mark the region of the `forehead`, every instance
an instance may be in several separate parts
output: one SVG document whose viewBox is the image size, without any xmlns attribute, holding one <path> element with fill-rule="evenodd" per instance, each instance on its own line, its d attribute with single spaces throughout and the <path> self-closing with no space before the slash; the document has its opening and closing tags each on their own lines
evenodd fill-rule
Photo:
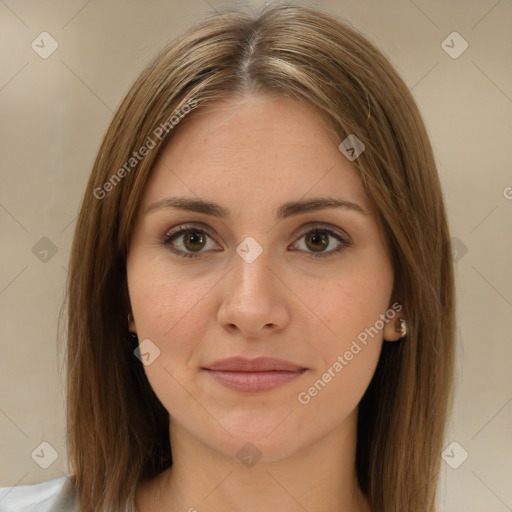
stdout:
<svg viewBox="0 0 512 512">
<path fill-rule="evenodd" d="M 280 96 L 249 94 L 241 97 L 219 100 L 198 108 L 176 126 L 169 141 L 154 165 L 143 199 L 143 204 L 158 200 L 170 193 L 219 200 L 224 196 L 233 200 L 233 193 L 241 200 L 261 201 L 268 205 L 311 195 L 338 195 L 359 203 L 367 210 L 371 208 L 355 168 L 337 148 L 341 140 L 314 109 L 304 102 Z"/>
</svg>

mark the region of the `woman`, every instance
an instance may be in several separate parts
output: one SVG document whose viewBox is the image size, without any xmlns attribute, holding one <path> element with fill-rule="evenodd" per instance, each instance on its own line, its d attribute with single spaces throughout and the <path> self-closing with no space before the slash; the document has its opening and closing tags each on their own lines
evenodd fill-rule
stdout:
<svg viewBox="0 0 512 512">
<path fill-rule="evenodd" d="M 447 220 L 433 154 L 421 116 L 407 88 L 385 57 L 368 41 L 344 23 L 320 11 L 292 5 L 268 5 L 257 18 L 237 12 L 215 14 L 184 33 L 140 75 L 116 113 L 100 149 L 84 197 L 76 229 L 70 267 L 68 345 L 68 451 L 74 475 L 33 486 L 4 490 L 0 497 L 0 511 L 34 503 L 35 510 L 125 511 L 182 511 L 339 510 L 355 512 L 433 511 L 452 383 L 454 316 L 454 285 Z"/>
</svg>

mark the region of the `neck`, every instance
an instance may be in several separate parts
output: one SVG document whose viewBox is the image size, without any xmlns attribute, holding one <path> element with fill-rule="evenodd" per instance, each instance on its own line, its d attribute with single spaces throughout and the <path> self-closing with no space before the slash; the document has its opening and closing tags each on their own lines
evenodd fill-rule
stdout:
<svg viewBox="0 0 512 512">
<path fill-rule="evenodd" d="M 179 425 L 171 424 L 170 433 L 173 458 L 173 465 L 137 493 L 138 512 L 155 511 L 181 511 L 196 512 L 222 510 L 226 512 L 259 512 L 263 510 L 279 510 L 283 512 L 296 512 L 300 511 L 317 512 L 328 510 L 339 512 L 370 512 L 368 501 L 359 489 L 355 468 L 356 425 L 357 410 L 337 430 L 279 460 L 268 460 L 264 453 L 261 460 L 252 465 L 243 463 L 237 458 L 232 458 L 204 444 L 181 429 Z"/>
</svg>

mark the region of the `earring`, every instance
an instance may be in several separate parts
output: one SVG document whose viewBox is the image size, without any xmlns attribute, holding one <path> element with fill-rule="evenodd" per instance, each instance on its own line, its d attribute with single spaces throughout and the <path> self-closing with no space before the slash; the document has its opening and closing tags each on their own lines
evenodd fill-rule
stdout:
<svg viewBox="0 0 512 512">
<path fill-rule="evenodd" d="M 397 332 L 400 332 L 401 336 L 400 335 L 400 339 L 404 338 L 406 336 L 407 332 L 406 322 L 405 319 L 398 319 L 398 326 L 396 329 Z"/>
</svg>

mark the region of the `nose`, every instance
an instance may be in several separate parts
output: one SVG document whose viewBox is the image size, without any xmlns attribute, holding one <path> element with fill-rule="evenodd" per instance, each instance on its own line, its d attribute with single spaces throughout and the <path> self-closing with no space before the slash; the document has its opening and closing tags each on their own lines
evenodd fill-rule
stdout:
<svg viewBox="0 0 512 512">
<path fill-rule="evenodd" d="M 277 276 L 278 272 L 270 268 L 265 251 L 255 261 L 248 263 L 237 255 L 235 259 L 234 266 L 223 279 L 222 290 L 222 300 L 218 312 L 218 323 L 225 329 L 231 332 L 238 332 L 245 337 L 256 337 L 269 334 L 283 330 L 290 321 L 290 303 L 289 292 Z"/>
</svg>

